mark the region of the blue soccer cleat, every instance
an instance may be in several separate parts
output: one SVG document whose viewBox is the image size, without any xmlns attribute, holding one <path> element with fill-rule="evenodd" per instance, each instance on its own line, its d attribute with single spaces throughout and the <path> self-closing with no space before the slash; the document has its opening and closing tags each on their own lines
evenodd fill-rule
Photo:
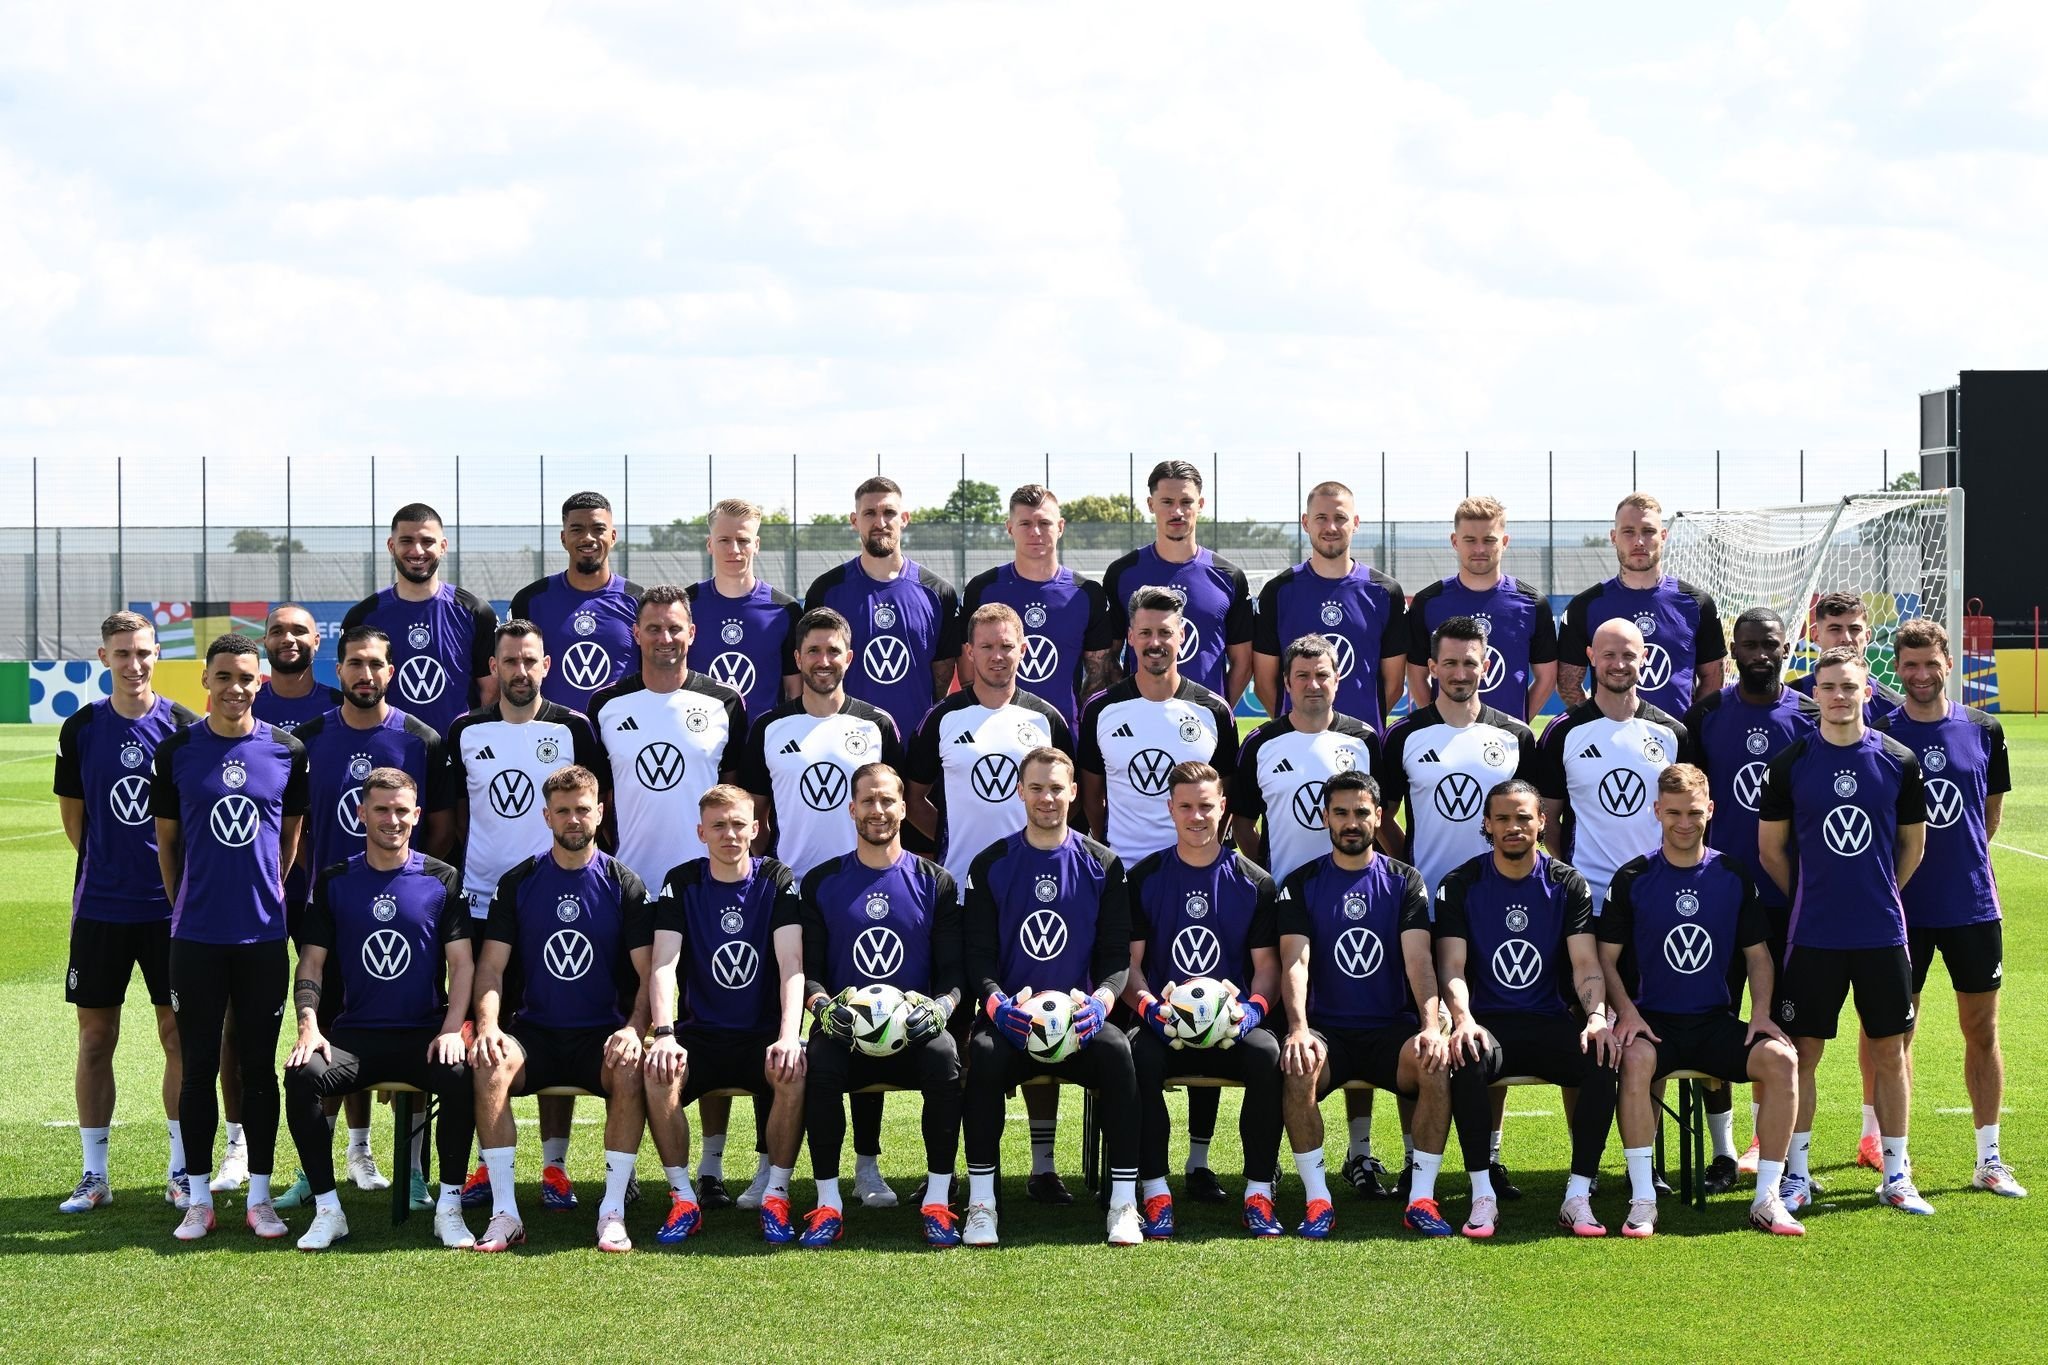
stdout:
<svg viewBox="0 0 2048 1365">
<path fill-rule="evenodd" d="M 933 1249 L 945 1249 L 959 1246 L 961 1242 L 961 1231 L 958 1218 L 945 1203 L 924 1204 L 920 1211 L 926 1244 Z"/>
<path fill-rule="evenodd" d="M 549 1165 L 544 1167 L 542 1175 L 542 1206 L 547 1209 L 560 1211 L 576 1209 L 578 1202 L 573 1185 L 563 1169 L 557 1166 Z"/>
<path fill-rule="evenodd" d="M 1403 1223 L 1406 1228 L 1421 1235 L 1429 1237 L 1448 1237 L 1453 1235 L 1454 1229 L 1441 1215 L 1435 1199 L 1424 1199 L 1410 1202 L 1403 1215 Z"/>
<path fill-rule="evenodd" d="M 1143 1200 L 1141 1208 L 1141 1224 L 1145 1238 L 1152 1240 L 1162 1240 L 1171 1238 L 1175 1231 L 1173 1203 L 1170 1195 L 1162 1194 Z"/>
<path fill-rule="evenodd" d="M 805 1215 L 804 1227 L 796 1242 L 801 1248 L 820 1249 L 831 1247 L 842 1239 L 844 1226 L 842 1214 L 837 1208 L 821 1207 L 812 1210 Z"/>
<path fill-rule="evenodd" d="M 789 1244 L 797 1239 L 797 1233 L 793 1223 L 789 1200 L 784 1196 L 764 1195 L 758 1212 L 764 1240 L 773 1245 Z"/>
<path fill-rule="evenodd" d="M 1243 1201 L 1241 1219 L 1243 1227 L 1254 1237 L 1279 1237 L 1284 1235 L 1284 1228 L 1278 1221 L 1272 1198 L 1263 1194 L 1250 1194 Z"/>
<path fill-rule="evenodd" d="M 674 1190 L 671 1194 L 672 1201 L 670 1211 L 656 1233 L 657 1243 L 665 1245 L 680 1244 L 699 1231 L 702 1225 L 702 1214 L 698 1206 L 684 1191 Z"/>
<path fill-rule="evenodd" d="M 1297 1234 L 1305 1239 L 1320 1240 L 1328 1238 L 1334 1228 L 1334 1207 L 1327 1198 L 1308 1201 L 1304 1220 L 1297 1226 Z"/>
</svg>

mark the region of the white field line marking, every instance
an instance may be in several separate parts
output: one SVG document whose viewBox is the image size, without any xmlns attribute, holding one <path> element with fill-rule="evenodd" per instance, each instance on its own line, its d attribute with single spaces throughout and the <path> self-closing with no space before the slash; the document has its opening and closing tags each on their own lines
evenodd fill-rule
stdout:
<svg viewBox="0 0 2048 1365">
<path fill-rule="evenodd" d="M 2005 851 L 2012 852 L 2044 861 L 2048 861 L 2048 855 L 1993 840 L 1991 846 Z"/>
<path fill-rule="evenodd" d="M 1507 1118 L 1541 1118 L 1554 1116 L 1557 1111 L 1537 1110 L 1503 1110 L 1503 1116 Z"/>
<path fill-rule="evenodd" d="M 1973 1113 L 1973 1109 L 1967 1106 L 1960 1107 L 1937 1107 L 1935 1112 L 1940 1115 L 1954 1116 L 1959 1115 L 1969 1115 Z M 2000 1115 L 2009 1115 L 2015 1112 L 2011 1107 L 2000 1107 Z"/>
<path fill-rule="evenodd" d="M 49 762 L 53 760 L 54 755 L 50 753 L 38 753 L 13 757 L 0 760 L 1 765 L 32 761 L 38 761 Z"/>
<path fill-rule="evenodd" d="M 29 834 L 0 837 L 0 843 L 13 842 L 49 837 L 53 835 L 61 835 L 65 832 L 60 828 L 52 830 Z"/>
</svg>

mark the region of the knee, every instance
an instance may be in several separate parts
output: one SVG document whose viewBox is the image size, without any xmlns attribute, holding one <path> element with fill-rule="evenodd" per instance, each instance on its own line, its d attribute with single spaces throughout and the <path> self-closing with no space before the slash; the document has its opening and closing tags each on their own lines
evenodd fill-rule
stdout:
<svg viewBox="0 0 2048 1365">
<path fill-rule="evenodd" d="M 1967 1045 L 1980 1048 L 1995 1047 L 1998 1042 L 1997 996 L 1995 992 L 1982 1002 L 1965 996 L 1959 1002 L 1958 1018 L 1960 1030 Z"/>
<path fill-rule="evenodd" d="M 1791 1048 L 1775 1040 L 1767 1040 L 1755 1049 L 1755 1078 L 1772 1086 L 1789 1086 L 1796 1081 L 1798 1070 L 1798 1056 Z"/>
<path fill-rule="evenodd" d="M 116 1049 L 120 1030 L 118 1017 L 81 1017 L 79 1025 L 79 1053 L 88 1064 L 104 1064 L 110 1061 Z"/>
<path fill-rule="evenodd" d="M 607 1074 L 607 1096 L 618 1098 L 644 1098 L 645 1090 L 641 1067 L 637 1065 L 611 1067 Z"/>
<path fill-rule="evenodd" d="M 1656 1063 L 1656 1053 L 1653 1046 L 1641 1040 L 1635 1040 L 1624 1052 L 1621 1065 L 1621 1077 L 1624 1083 L 1632 1086 L 1647 1086 L 1654 1078 Z"/>
</svg>

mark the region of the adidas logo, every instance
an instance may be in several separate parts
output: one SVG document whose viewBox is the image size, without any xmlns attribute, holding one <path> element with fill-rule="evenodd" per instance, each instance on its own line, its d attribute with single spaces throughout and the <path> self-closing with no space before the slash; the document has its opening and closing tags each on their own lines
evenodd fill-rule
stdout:
<svg viewBox="0 0 2048 1365">
<path fill-rule="evenodd" d="M 492 750 L 488 745 L 480 750 L 476 756 L 477 761 L 495 760 L 495 756 Z"/>
<path fill-rule="evenodd" d="M 971 746 L 974 742 L 974 738 L 972 732 L 963 730 L 954 742 L 957 745 L 967 745 Z"/>
<path fill-rule="evenodd" d="M 1420 756 L 1417 762 L 1427 764 L 1440 764 L 1442 761 L 1436 751 L 1432 749 Z"/>
<path fill-rule="evenodd" d="M 1112 738 L 1133 738 L 1135 737 L 1130 725 L 1127 723 L 1118 727 L 1111 735 Z"/>
<path fill-rule="evenodd" d="M 635 718 L 628 716 L 617 728 L 618 732 L 635 731 L 640 729 Z"/>
<path fill-rule="evenodd" d="M 801 753 L 801 748 L 797 741 L 792 740 L 787 743 L 778 751 L 778 755 L 792 755 Z"/>
<path fill-rule="evenodd" d="M 1596 745 L 1590 745 L 1577 756 L 1586 759 L 1597 759 L 1601 757 Z"/>
<path fill-rule="evenodd" d="M 1289 760 L 1283 759 L 1273 770 L 1276 775 L 1282 773 L 1288 773 L 1294 771 L 1293 766 Z"/>
</svg>

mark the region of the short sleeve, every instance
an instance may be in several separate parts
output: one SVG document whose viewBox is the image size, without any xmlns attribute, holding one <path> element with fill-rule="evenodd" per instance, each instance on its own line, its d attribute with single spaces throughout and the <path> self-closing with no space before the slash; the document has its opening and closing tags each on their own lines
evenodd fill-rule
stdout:
<svg viewBox="0 0 2048 1365">
<path fill-rule="evenodd" d="M 1908 752 L 1900 756 L 1901 768 L 1899 790 L 1895 804 L 1896 821 L 1901 826 L 1926 823 L 1926 810 L 1924 784 L 1919 761 Z"/>
<path fill-rule="evenodd" d="M 1779 822 L 1792 820 L 1794 812 L 1793 792 L 1794 764 L 1804 745 L 1796 741 L 1770 762 L 1766 770 L 1758 805 L 1758 818 L 1760 822 Z"/>
<path fill-rule="evenodd" d="M 281 801 L 281 814 L 287 818 L 306 815 L 310 802 L 310 785 L 308 757 L 304 746 L 292 735 L 279 731 L 275 735 L 286 751 L 288 770 Z"/>
<path fill-rule="evenodd" d="M 315 879 L 307 907 L 299 927 L 298 942 L 300 949 L 315 946 L 329 951 L 334 947 L 336 934 L 331 899 L 331 884 L 341 869 L 340 865 L 324 872 Z"/>
<path fill-rule="evenodd" d="M 765 738 L 768 719 L 763 720 L 751 726 L 745 737 L 737 778 L 738 785 L 759 797 L 771 794 L 771 783 L 765 760 Z"/>
<path fill-rule="evenodd" d="M 939 733 L 943 717 L 951 712 L 949 707 L 942 703 L 928 712 L 906 749 L 903 775 L 910 781 L 929 786 L 936 785 L 942 777 L 942 764 L 939 752 Z"/>
<path fill-rule="evenodd" d="M 1266 740 L 1268 727 L 1280 722 L 1269 722 L 1255 730 L 1246 742 L 1228 788 L 1228 807 L 1232 815 L 1255 821 L 1267 812 L 1257 773 L 1257 753 Z"/>
<path fill-rule="evenodd" d="M 1243 570 L 1233 565 L 1228 568 L 1230 600 L 1225 616 L 1224 627 L 1225 645 L 1233 645 L 1250 642 L 1254 640 L 1255 618 L 1247 580 Z"/>
<path fill-rule="evenodd" d="M 1590 615 L 1592 596 L 1600 590 L 1598 585 L 1579 593 L 1568 603 L 1558 638 L 1557 661 L 1560 665 L 1584 668 L 1589 667 Z"/>
<path fill-rule="evenodd" d="M 1419 870 L 1411 866 L 1404 866 L 1398 927 L 1401 932 L 1413 930 L 1428 933 L 1431 929 L 1429 892 Z"/>
<path fill-rule="evenodd" d="M 1411 650 L 1411 629 L 1408 604 L 1400 583 L 1391 579 L 1382 579 L 1381 584 L 1388 594 L 1388 615 L 1382 629 L 1380 652 L 1382 659 L 1397 657 L 1406 658 Z"/>
<path fill-rule="evenodd" d="M 1092 579 L 1080 578 L 1076 584 L 1087 605 L 1088 613 L 1083 635 L 1082 647 L 1087 653 L 1113 647 L 1116 641 L 1111 619 L 1109 597 L 1102 584 Z"/>
<path fill-rule="evenodd" d="M 1990 796 L 2012 791 L 2008 746 L 2001 724 L 1995 717 L 1982 713 L 1978 722 L 1984 732 L 1984 741 L 1987 747 L 1986 788 Z"/>
<path fill-rule="evenodd" d="M 1081 716 L 1079 742 L 1077 747 L 1076 762 L 1081 771 L 1100 776 L 1105 773 L 1105 766 L 1098 740 L 1098 729 L 1103 708 L 1102 698 L 1098 697 L 1088 705 Z"/>
<path fill-rule="evenodd" d="M 1307 905 L 1308 883 L 1315 867 L 1313 861 L 1295 870 L 1283 883 L 1276 897 L 1276 914 L 1277 932 L 1282 937 L 1293 936 L 1312 937 L 1313 923 Z"/>
<path fill-rule="evenodd" d="M 1259 595 L 1254 627 L 1253 644 L 1256 653 L 1278 658 L 1282 652 L 1279 636 L 1279 593 L 1281 586 L 1290 577 L 1287 570 L 1273 575 L 1262 587 Z"/>
<path fill-rule="evenodd" d="M 1601 943 L 1626 944 L 1631 940 L 1633 921 L 1632 887 L 1639 870 L 1638 862 L 1632 861 L 1616 871 L 1603 904 L 1601 915 L 1593 922 L 1593 931 Z"/>
<path fill-rule="evenodd" d="M 1468 939 L 1470 931 L 1466 905 L 1468 879 L 1453 874 L 1446 878 L 1436 892 L 1432 931 L 1436 939 Z"/>
<path fill-rule="evenodd" d="M 1695 664 L 1703 664 L 1723 659 L 1727 652 L 1724 630 L 1714 597 L 1706 591 L 1696 591 L 1699 619 L 1694 641 Z"/>
<path fill-rule="evenodd" d="M 61 727 L 56 748 L 53 793 L 60 797 L 84 799 L 86 795 L 83 780 L 81 751 L 86 725 L 98 708 L 88 705 L 79 709 L 66 719 Z"/>
<path fill-rule="evenodd" d="M 1547 598 L 1532 593 L 1532 621 L 1529 648 L 1529 659 L 1532 664 L 1554 663 L 1560 661 L 1560 646 L 1556 623 Z M 1426 635 L 1413 647 L 1426 649 L 1427 639 Z"/>
<path fill-rule="evenodd" d="M 1560 882 L 1563 905 L 1563 919 L 1564 933 L 1567 938 L 1575 935 L 1592 933 L 1595 920 L 1590 888 L 1584 877 L 1574 869 Z"/>
<path fill-rule="evenodd" d="M 1271 876 L 1240 854 L 1240 862 L 1252 875 L 1257 897 L 1247 934 L 1247 948 L 1273 948 L 1278 944 L 1277 888 Z"/>
</svg>

